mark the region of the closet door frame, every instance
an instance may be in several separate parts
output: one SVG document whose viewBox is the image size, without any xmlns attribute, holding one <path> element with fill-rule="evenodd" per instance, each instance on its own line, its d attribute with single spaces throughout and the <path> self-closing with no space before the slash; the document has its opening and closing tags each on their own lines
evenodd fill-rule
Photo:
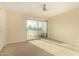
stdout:
<svg viewBox="0 0 79 59">
<path fill-rule="evenodd" d="M 6 38 L 7 40 L 6 35 L 6 14 L 4 10 L 3 9 L 2 7 L 0 10 L 0 23 L 1 21 L 0 26 L 0 38 L 1 36 L 0 41 L 1 44 L 0 45 L 0 52 L 6 45 Z"/>
</svg>

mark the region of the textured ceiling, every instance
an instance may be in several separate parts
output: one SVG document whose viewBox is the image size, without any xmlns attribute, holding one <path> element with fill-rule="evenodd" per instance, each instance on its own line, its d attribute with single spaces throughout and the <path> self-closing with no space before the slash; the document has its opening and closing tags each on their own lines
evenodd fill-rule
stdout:
<svg viewBox="0 0 79 59">
<path fill-rule="evenodd" d="M 41 5 L 45 4 L 41 2 L 36 3 L 32 2 L 24 2 L 26 3 L 21 2 L 17 2 L 11 3 L 12 2 L 9 2 L 5 3 L 0 3 L 2 4 L 9 10 L 17 12 L 26 14 L 27 15 L 37 17 L 44 18 L 48 18 L 55 15 L 62 13 L 69 10 L 79 6 L 79 4 L 77 3 L 59 3 L 55 2 L 57 3 L 53 2 L 49 2 L 47 3 L 46 1 L 45 5 L 46 3 L 47 7 L 46 5 L 47 11 L 43 11 L 42 8 L 43 6 Z"/>
</svg>

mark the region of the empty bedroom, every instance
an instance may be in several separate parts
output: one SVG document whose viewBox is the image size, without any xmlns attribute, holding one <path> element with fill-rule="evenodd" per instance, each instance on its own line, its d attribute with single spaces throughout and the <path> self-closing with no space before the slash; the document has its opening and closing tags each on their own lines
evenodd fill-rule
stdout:
<svg viewBox="0 0 79 59">
<path fill-rule="evenodd" d="M 0 56 L 79 56 L 79 3 L 75 2 L 0 2 Z"/>
</svg>

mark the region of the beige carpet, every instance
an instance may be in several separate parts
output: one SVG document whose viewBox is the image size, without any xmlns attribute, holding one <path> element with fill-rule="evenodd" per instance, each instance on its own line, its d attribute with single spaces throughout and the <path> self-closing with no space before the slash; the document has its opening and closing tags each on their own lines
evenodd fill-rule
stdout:
<svg viewBox="0 0 79 59">
<path fill-rule="evenodd" d="M 79 50 L 79 47 L 78 48 L 73 47 L 71 45 L 67 45 L 66 43 L 60 43 L 46 39 L 41 39 L 41 40 L 32 40 L 32 41 L 28 41 L 36 46 L 39 47 L 45 51 L 47 51 L 48 53 L 50 53 L 50 54 L 54 54 L 55 56 L 79 56 L 79 51 L 78 51 Z M 75 48 L 74 50 L 73 48 Z M 77 50 L 76 50 L 77 49 Z"/>
<path fill-rule="evenodd" d="M 30 40 L 26 42 L 17 43 L 13 44 L 11 44 L 5 47 L 2 51 L 1 53 L 0 51 L 0 55 L 3 56 L 54 56 L 52 55 L 59 56 L 79 56 L 79 47 L 76 47 L 75 45 L 75 47 L 68 44 L 57 41 L 56 43 L 56 41 L 52 41 L 47 39 L 40 39 L 36 40 Z"/>
<path fill-rule="evenodd" d="M 6 47 L 0 52 L 0 56 L 50 56 L 54 54 L 51 54 L 38 47 L 37 47 L 34 45 L 28 42 L 21 42 L 23 43 L 19 43 L 11 44 Z"/>
</svg>

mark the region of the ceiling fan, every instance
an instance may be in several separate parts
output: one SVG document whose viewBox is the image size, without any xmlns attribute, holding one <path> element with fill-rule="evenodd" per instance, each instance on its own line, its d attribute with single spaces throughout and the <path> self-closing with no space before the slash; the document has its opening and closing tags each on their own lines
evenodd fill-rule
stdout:
<svg viewBox="0 0 79 59">
<path fill-rule="evenodd" d="M 46 6 L 48 5 L 44 4 L 43 5 L 43 9 L 42 7 L 43 11 L 46 11 L 47 10 Z"/>
</svg>

